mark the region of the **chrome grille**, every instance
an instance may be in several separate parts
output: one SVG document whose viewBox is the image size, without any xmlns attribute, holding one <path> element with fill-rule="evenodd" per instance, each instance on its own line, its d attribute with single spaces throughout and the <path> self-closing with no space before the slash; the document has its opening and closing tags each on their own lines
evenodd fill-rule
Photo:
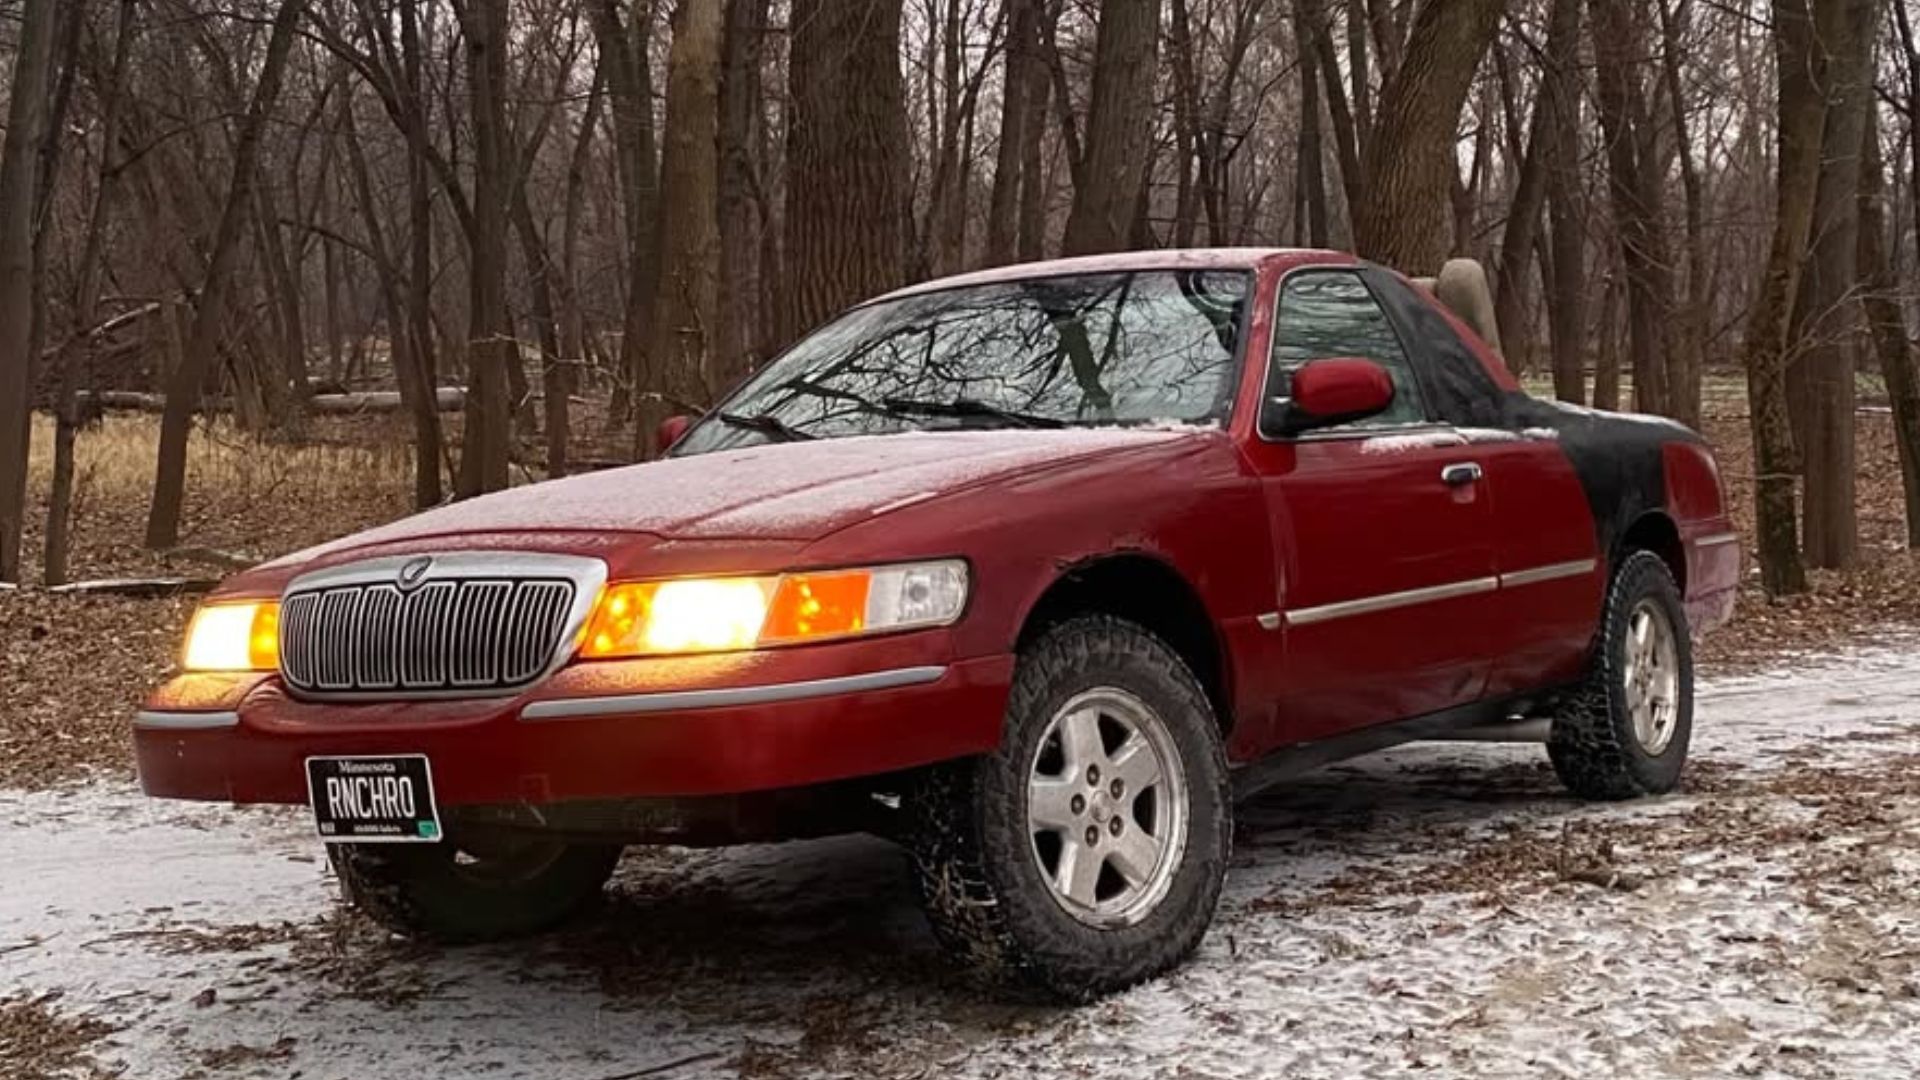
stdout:
<svg viewBox="0 0 1920 1080">
<path fill-rule="evenodd" d="M 410 591 L 389 582 L 348 583 L 304 588 L 297 581 L 283 601 L 279 631 L 281 672 L 295 689 L 323 694 L 395 692 L 405 694 L 510 690 L 532 682 L 547 670 L 575 617 L 579 589 L 574 579 L 461 578 L 426 581 Z"/>
</svg>

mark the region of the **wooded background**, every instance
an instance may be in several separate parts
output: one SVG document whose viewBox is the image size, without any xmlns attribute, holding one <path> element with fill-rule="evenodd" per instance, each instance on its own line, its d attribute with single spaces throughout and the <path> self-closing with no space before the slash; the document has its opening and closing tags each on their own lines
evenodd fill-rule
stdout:
<svg viewBox="0 0 1920 1080">
<path fill-rule="evenodd" d="M 932 275 L 1063 254 L 1193 245 L 1293 245 L 1344 248 L 1415 275 L 1462 254 L 1489 267 L 1507 361 L 1563 399 L 1700 420 L 1706 380 L 1743 373 L 1754 448 L 1762 566 L 1771 593 L 1803 590 L 1806 565 L 1846 568 L 1859 557 L 1854 429 L 1862 393 L 1890 405 L 1900 437 L 1910 543 L 1920 544 L 1920 398 L 1911 358 L 1920 262 L 1920 56 L 1901 0 L 203 0 L 0 0 L 4 145 L 0 149 L 0 582 L 21 580 L 31 412 L 57 415 L 42 577 L 65 579 L 76 433 L 103 404 L 162 409 L 146 544 L 163 550 L 177 541 L 192 425 L 216 408 L 262 438 L 293 439 L 345 389 L 395 391 L 412 430 L 419 507 L 578 467 L 582 444 L 645 457 L 659 419 L 703 406 L 797 335 L 857 300 Z"/>
</svg>

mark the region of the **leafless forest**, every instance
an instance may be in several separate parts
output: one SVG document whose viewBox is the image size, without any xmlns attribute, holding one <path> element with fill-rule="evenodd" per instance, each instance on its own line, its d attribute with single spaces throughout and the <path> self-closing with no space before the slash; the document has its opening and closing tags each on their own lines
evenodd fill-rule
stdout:
<svg viewBox="0 0 1920 1080">
<path fill-rule="evenodd" d="M 1847 569 L 1861 560 L 1859 424 L 1891 412 L 1909 537 L 1920 543 L 1920 399 L 1911 352 L 1920 262 L 1920 56 L 1904 0 L 206 0 L 0 0 L 5 133 L 0 182 L 0 582 L 68 577 L 77 436 L 109 409 L 158 413 L 143 544 L 159 551 L 179 544 L 192 432 L 215 422 L 271 444 L 299 443 L 337 411 L 393 408 L 392 440 L 409 442 L 415 506 L 647 455 L 662 417 L 699 409 L 794 337 L 850 303 L 913 280 L 998 263 L 1129 248 L 1217 245 L 1332 245 L 1416 274 L 1463 254 L 1490 268 L 1506 358 L 1539 392 L 1702 422 L 1703 386 L 1731 387 L 1750 440 L 1758 542 L 1769 593 L 1804 590 L 1807 567 Z M 48 470 L 45 497 L 27 496 L 33 468 Z"/>
</svg>

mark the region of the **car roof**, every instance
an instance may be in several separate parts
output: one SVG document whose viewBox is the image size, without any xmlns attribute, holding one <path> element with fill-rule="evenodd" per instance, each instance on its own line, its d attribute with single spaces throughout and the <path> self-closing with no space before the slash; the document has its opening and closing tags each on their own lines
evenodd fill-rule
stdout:
<svg viewBox="0 0 1920 1080">
<path fill-rule="evenodd" d="M 867 302 L 874 303 L 943 290 L 1039 278 L 1148 270 L 1253 270 L 1274 257 L 1331 257 L 1349 261 L 1352 257 L 1343 253 L 1310 249 L 1247 247 L 1217 247 L 1119 252 L 1008 265 L 936 279 L 911 285 Z"/>
</svg>

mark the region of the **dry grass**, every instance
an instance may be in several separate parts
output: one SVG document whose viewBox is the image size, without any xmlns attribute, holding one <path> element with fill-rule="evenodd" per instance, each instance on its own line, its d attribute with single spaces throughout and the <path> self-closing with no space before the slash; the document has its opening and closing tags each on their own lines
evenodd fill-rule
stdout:
<svg viewBox="0 0 1920 1080">
<path fill-rule="evenodd" d="M 301 442 L 251 437 L 224 421 L 196 426 L 188 448 L 187 499 L 181 522 L 182 546 L 204 547 L 264 558 L 400 516 L 410 509 L 412 454 L 401 420 L 383 417 L 317 423 Z M 178 570 L 177 560 L 143 551 L 139 546 L 151 497 L 159 434 L 158 418 L 150 415 L 112 415 L 77 439 L 72 570 L 75 577 Z M 37 556 L 52 468 L 53 424 L 49 418 L 35 417 L 28 495 L 36 511 L 29 520 L 28 552 Z"/>
<path fill-rule="evenodd" d="M 68 781 L 94 770 L 131 774 L 127 722 L 146 690 L 167 677 L 191 600 L 64 597 L 25 589 L 0 592 L 0 786 L 37 787 Z M 402 516 L 411 510 L 411 456 L 405 430 L 382 418 L 316 422 L 302 443 L 247 438 L 227 423 L 196 427 L 189 448 L 188 496 L 181 525 L 182 544 L 262 560 Z M 76 493 L 71 574 L 75 579 L 150 574 L 217 576 L 222 572 L 189 553 L 153 553 L 141 547 L 158 441 L 157 417 L 116 415 L 81 435 L 76 445 Z M 30 482 L 29 571 L 37 570 L 52 454 L 52 423 L 36 417 Z"/>
</svg>

